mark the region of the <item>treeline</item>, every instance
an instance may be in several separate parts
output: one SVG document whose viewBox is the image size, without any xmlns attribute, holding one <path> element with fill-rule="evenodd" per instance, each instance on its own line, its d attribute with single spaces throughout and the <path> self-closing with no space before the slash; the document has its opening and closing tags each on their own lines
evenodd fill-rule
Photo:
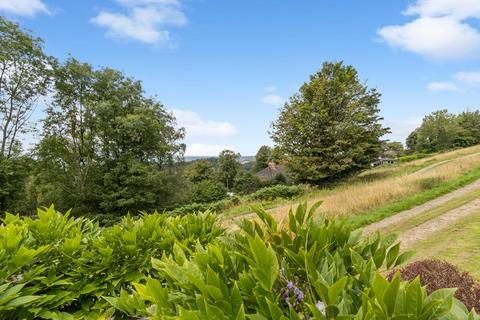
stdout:
<svg viewBox="0 0 480 320">
<path fill-rule="evenodd" d="M 444 109 L 432 113 L 426 116 L 423 120 L 421 126 L 414 130 L 408 137 L 406 141 L 407 148 L 410 153 L 428 153 L 444 151 L 450 149 L 470 146 L 480 144 L 480 111 L 467 111 L 457 114 L 453 114 Z"/>
<path fill-rule="evenodd" d="M 63 62 L 44 53 L 42 40 L 23 30 L 19 26 L 0 17 L 0 211 L 34 213 L 37 208 L 55 203 L 57 208 L 84 214 L 111 213 L 118 215 L 156 210 L 171 210 L 185 205 L 210 203 L 229 197 L 228 191 L 246 195 L 266 186 L 286 183 L 286 178 L 280 176 L 267 182 L 261 181 L 253 174 L 268 164 L 260 157 L 253 171 L 239 164 L 239 154 L 229 150 L 222 151 L 217 159 L 184 163 L 184 129 L 177 127 L 175 119 L 157 99 L 146 96 L 141 83 L 119 71 L 109 68 L 95 68 L 72 57 Z M 29 121 L 39 101 L 45 98 L 44 120 L 35 124 Z M 29 151 L 22 147 L 21 138 L 26 133 L 38 136 Z M 259 153 L 270 152 L 267 146 Z"/>
</svg>

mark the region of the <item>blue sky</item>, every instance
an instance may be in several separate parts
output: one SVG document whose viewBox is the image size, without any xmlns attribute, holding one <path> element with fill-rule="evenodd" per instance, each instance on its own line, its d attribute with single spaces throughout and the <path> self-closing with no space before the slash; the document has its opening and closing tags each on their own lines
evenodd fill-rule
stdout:
<svg viewBox="0 0 480 320">
<path fill-rule="evenodd" d="M 268 131 L 283 101 L 296 92 L 302 83 L 326 61 L 341 60 L 357 68 L 360 78 L 383 93 L 381 107 L 384 123 L 392 128 L 391 139 L 402 141 L 418 125 L 425 114 L 446 107 L 452 112 L 478 108 L 480 99 L 480 0 L 367 0 L 363 1 L 353 0 L 133 0 L 70 1 L 50 0 L 0 0 L 0 14 L 18 22 L 44 39 L 46 52 L 61 59 L 71 56 L 97 66 L 108 66 L 119 69 L 142 81 L 147 94 L 154 95 L 177 116 L 178 122 L 187 129 L 187 155 L 215 155 L 223 148 L 231 148 L 245 155 L 253 155 L 262 144 L 271 144 Z"/>
</svg>

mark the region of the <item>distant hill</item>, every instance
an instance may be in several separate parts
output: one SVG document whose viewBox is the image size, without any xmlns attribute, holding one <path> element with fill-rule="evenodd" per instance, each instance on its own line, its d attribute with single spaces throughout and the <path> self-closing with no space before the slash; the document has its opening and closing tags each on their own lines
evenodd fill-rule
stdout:
<svg viewBox="0 0 480 320">
<path fill-rule="evenodd" d="M 191 162 L 196 160 L 207 159 L 216 159 L 219 157 L 205 156 L 184 156 L 185 162 Z M 240 163 L 243 163 L 255 161 L 255 156 L 241 156 L 240 159 Z"/>
</svg>

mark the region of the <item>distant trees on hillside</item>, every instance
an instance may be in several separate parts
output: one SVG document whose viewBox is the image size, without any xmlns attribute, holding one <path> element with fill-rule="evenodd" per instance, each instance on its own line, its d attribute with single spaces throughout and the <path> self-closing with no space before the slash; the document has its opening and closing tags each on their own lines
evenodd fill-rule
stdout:
<svg viewBox="0 0 480 320">
<path fill-rule="evenodd" d="M 410 152 L 421 152 L 425 153 L 442 151 L 451 149 L 457 147 L 467 147 L 480 143 L 480 111 L 466 111 L 457 115 L 450 113 L 445 109 L 433 112 L 424 117 L 421 126 L 413 131 L 408 137 L 406 141 L 407 147 Z"/>
<path fill-rule="evenodd" d="M 326 62 L 320 71 L 310 76 L 310 81 L 302 85 L 298 93 L 291 97 L 289 102 L 285 104 L 278 119 L 274 122 L 271 136 L 287 162 L 288 168 L 293 178 L 297 181 L 317 184 L 327 180 L 336 179 L 369 167 L 371 162 L 382 152 L 382 144 L 381 137 L 390 131 L 380 124 L 381 118 L 379 114 L 380 93 L 375 89 L 370 89 L 358 79 L 357 71 L 351 66 L 345 65 L 341 62 Z"/>
</svg>

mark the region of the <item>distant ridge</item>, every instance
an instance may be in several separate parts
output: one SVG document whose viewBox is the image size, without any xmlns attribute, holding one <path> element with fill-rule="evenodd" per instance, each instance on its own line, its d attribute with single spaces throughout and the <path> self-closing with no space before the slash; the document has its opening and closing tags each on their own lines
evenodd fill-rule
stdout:
<svg viewBox="0 0 480 320">
<path fill-rule="evenodd" d="M 185 162 L 191 162 L 196 160 L 211 159 L 216 159 L 219 157 L 215 156 L 185 156 L 184 158 Z M 241 156 L 240 159 L 240 163 L 247 162 L 255 161 L 255 156 Z"/>
</svg>

